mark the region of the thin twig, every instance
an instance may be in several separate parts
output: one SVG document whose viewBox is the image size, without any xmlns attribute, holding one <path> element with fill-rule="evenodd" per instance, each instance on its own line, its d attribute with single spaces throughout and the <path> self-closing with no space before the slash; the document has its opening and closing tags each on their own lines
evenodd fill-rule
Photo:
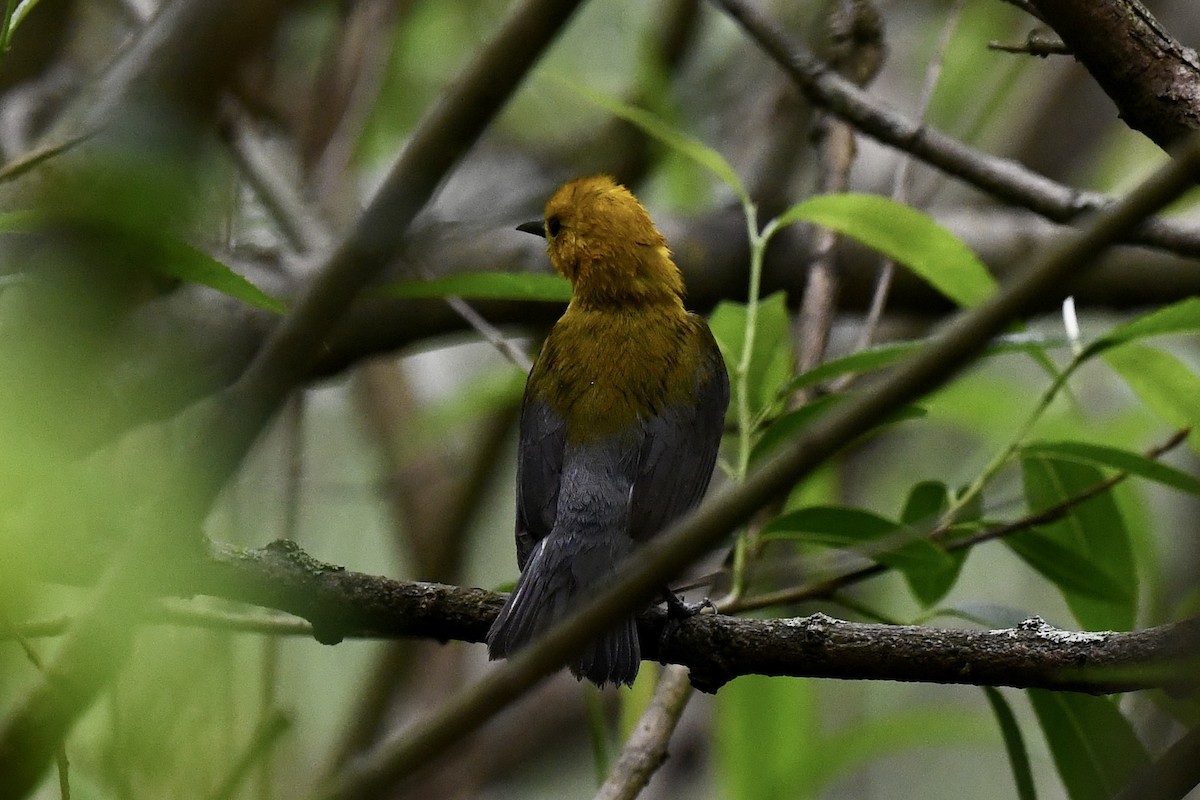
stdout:
<svg viewBox="0 0 1200 800">
<path fill-rule="evenodd" d="M 303 619 L 259 613 L 244 613 L 222 612 L 166 603 L 149 606 L 144 617 L 138 619 L 139 624 L 193 627 L 235 633 L 257 634 L 273 636 L 295 636 L 310 637 L 314 634 L 312 625 Z M 8 630 L 0 629 L 0 641 L 56 637 L 65 634 L 75 622 L 74 617 L 66 616 L 53 619 L 33 622 L 13 623 Z"/>
<path fill-rule="evenodd" d="M 1044 58 L 1051 55 L 1072 55 L 1071 51 L 1058 37 L 1048 36 L 1040 31 L 1035 30 L 1030 32 L 1024 42 L 1017 44 L 1010 44 L 992 40 L 987 43 L 987 48 L 990 50 L 1015 54 L 1025 54 Z"/>
<path fill-rule="evenodd" d="M 929 533 L 928 538 L 938 543 L 949 553 L 969 549 L 980 544 L 1063 519 L 1075 508 L 1090 499 L 1106 492 L 1130 476 L 1128 472 L 1118 472 L 1088 488 L 1049 507 L 1016 520 L 979 531 L 971 535 L 951 537 L 952 526 L 942 526 Z M 806 584 L 746 598 L 721 609 L 723 613 L 735 613 L 791 604 L 828 596 L 848 586 L 886 572 L 889 568 L 880 563 L 872 563 L 837 576 Z M 1183 429 L 1175 433 L 1166 441 L 1145 452 L 1147 458 L 1156 460 L 1185 441 L 1191 429 Z M 878 548 L 857 551 L 867 557 L 895 546 L 900 541 L 877 542 Z"/>
<path fill-rule="evenodd" d="M 666 760 L 668 743 L 692 694 L 687 668 L 679 665 L 668 665 L 662 671 L 653 699 L 636 726 L 612 771 L 595 796 L 595 800 L 634 800 L 646 786 L 655 772 Z"/>
<path fill-rule="evenodd" d="M 527 373 L 532 369 L 532 360 L 524 351 L 517 347 L 461 297 L 453 296 L 446 296 L 445 301 L 458 315 L 480 334 L 482 338 L 490 344 L 511 362 Z"/>
<path fill-rule="evenodd" d="M 10 161 L 0 168 L 0 184 L 15 180 L 48 160 L 68 151 L 88 139 L 91 134 L 85 134 L 72 136 L 60 141 L 41 146 Z"/>
<path fill-rule="evenodd" d="M 256 129 L 248 113 L 233 98 L 225 98 L 219 129 L 238 168 L 277 226 L 290 247 L 302 256 L 323 253 L 332 240 L 332 234 L 325 222 L 305 203 L 294 181 L 286 177 L 282 166 L 271 152 L 264 138 Z"/>
<path fill-rule="evenodd" d="M 933 95 L 940 78 L 942 65 L 966 0 L 956 0 L 948 14 L 936 49 L 927 67 L 921 94 L 916 107 L 916 117 L 923 122 L 926 118 Z M 885 257 L 882 261 L 868 311 L 864 320 L 856 346 L 857 351 L 865 349 L 870 345 L 883 313 L 890 289 L 895 268 L 895 262 Z M 912 164 L 911 155 L 901 152 L 892 187 L 892 199 L 903 204 L 907 201 Z"/>
<path fill-rule="evenodd" d="M 812 233 L 812 253 L 798 321 L 799 330 L 798 375 L 815 367 L 824 359 L 829 333 L 837 310 L 836 303 L 840 288 L 840 277 L 834 264 L 840 236 L 830 228 L 818 227 Z M 866 86 L 873 80 L 883 63 L 882 24 L 872 5 L 855 0 L 843 0 L 831 8 L 826 24 L 831 42 L 831 63 L 839 73 L 858 86 Z M 846 122 L 820 115 L 815 123 L 821 130 L 819 192 L 831 194 L 846 191 L 856 152 L 855 129 Z M 803 397 L 797 396 L 793 401 L 802 403 Z"/>
</svg>

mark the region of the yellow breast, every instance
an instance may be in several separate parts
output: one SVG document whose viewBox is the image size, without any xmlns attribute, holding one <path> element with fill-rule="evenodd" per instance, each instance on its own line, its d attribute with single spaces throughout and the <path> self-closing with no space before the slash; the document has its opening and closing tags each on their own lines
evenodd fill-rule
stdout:
<svg viewBox="0 0 1200 800">
<path fill-rule="evenodd" d="M 586 309 L 573 305 L 551 331 L 530 377 L 529 394 L 545 402 L 567 421 L 567 437 L 575 442 L 615 435 L 633 429 L 639 420 L 657 413 L 667 404 L 686 401 L 695 391 L 700 341 L 693 318 L 681 309 Z"/>
</svg>

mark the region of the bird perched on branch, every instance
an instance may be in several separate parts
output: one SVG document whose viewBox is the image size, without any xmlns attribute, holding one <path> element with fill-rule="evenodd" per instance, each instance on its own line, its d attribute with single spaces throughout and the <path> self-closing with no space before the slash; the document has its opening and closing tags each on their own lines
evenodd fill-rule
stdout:
<svg viewBox="0 0 1200 800">
<path fill-rule="evenodd" d="M 543 220 L 518 226 L 518 230 L 544 236 L 552 265 L 572 283 L 572 301 L 546 339 L 528 380 L 521 414 L 517 477 L 516 547 L 521 576 L 487 636 L 492 659 L 509 656 L 603 590 L 636 548 L 699 502 L 711 478 L 729 398 L 728 376 L 720 351 L 704 319 L 685 310 L 683 280 L 662 236 L 637 198 L 606 175 L 566 182 L 547 202 Z M 575 675 L 601 685 L 633 682 L 640 665 L 640 643 L 632 615 L 589 644 L 571 668 Z"/>
</svg>

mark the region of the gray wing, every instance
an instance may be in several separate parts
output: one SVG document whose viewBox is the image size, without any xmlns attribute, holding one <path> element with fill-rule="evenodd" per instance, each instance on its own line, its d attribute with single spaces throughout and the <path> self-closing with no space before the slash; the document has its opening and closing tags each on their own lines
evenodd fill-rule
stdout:
<svg viewBox="0 0 1200 800">
<path fill-rule="evenodd" d="M 706 327 L 703 332 L 708 341 L 706 361 L 697 378 L 695 404 L 669 406 L 659 414 L 644 421 L 645 436 L 631 499 L 631 536 L 640 541 L 652 537 L 699 503 L 709 485 L 719 447 L 729 396 L 728 374 L 715 342 Z"/>
<path fill-rule="evenodd" d="M 549 534 L 555 519 L 565 444 L 565 421 L 542 401 L 532 399 L 526 395 L 521 414 L 517 465 L 516 542 L 518 564 L 522 571 L 535 544 Z"/>
</svg>

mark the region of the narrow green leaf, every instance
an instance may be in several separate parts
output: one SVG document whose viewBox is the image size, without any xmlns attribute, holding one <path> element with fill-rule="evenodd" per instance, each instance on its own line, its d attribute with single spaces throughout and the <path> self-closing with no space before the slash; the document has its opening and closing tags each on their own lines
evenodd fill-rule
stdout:
<svg viewBox="0 0 1200 800">
<path fill-rule="evenodd" d="M 266 293 L 228 266 L 209 255 L 166 233 L 154 232 L 143 235 L 153 254 L 145 259 L 145 263 L 155 271 L 183 281 L 203 285 L 259 308 L 281 314 L 287 309 L 282 301 Z M 40 210 L 19 210 L 0 213 L 0 233 L 16 233 L 36 230 L 50 223 L 53 219 Z"/>
<path fill-rule="evenodd" d="M 925 342 L 913 341 L 887 344 L 859 351 L 846 356 L 828 361 L 798 376 L 789 383 L 786 390 L 789 393 L 826 382 L 846 374 L 869 372 L 890 366 L 905 357 L 920 350 Z"/>
<path fill-rule="evenodd" d="M 762 534 L 764 538 L 788 538 L 794 534 L 805 533 L 829 534 L 836 537 L 844 537 L 848 540 L 861 542 L 878 539 L 901 530 L 902 525 L 897 522 L 865 510 L 838 506 L 810 506 L 778 516 L 763 528 Z"/>
<path fill-rule="evenodd" d="M 842 395 L 829 394 L 816 398 L 799 408 L 779 416 L 768 426 L 754 446 L 751 455 L 751 464 L 768 456 L 778 448 L 829 410 L 845 399 Z"/>
<path fill-rule="evenodd" d="M 1052 755 L 1057 770 L 1071 800 L 1108 800 L 1131 779 L 1134 774 L 1149 763 L 1148 754 L 1113 701 L 1108 698 L 1069 693 L 1030 689 L 1028 694 Z"/>
<path fill-rule="evenodd" d="M 1036 800 L 1036 793 L 1030 763 L 1023 736 L 1010 706 L 999 690 L 993 687 L 983 687 L 984 691 L 1000 729 L 1010 764 L 1019 800 Z"/>
<path fill-rule="evenodd" d="M 1055 442 L 1034 442 L 1024 445 L 1020 451 L 1027 456 L 1044 456 L 1110 468 L 1149 479 L 1180 490 L 1200 495 L 1200 480 L 1180 470 L 1132 451 L 1097 444 L 1075 441 L 1059 441 Z"/>
<path fill-rule="evenodd" d="M 785 394 L 824 383 L 847 374 L 872 372 L 889 366 L 918 351 L 927 342 L 919 341 L 904 341 L 885 344 L 859 351 L 824 363 L 794 378 L 785 389 Z M 1027 353 L 1035 357 L 1044 357 L 1046 348 L 1053 344 L 1041 341 L 1001 339 L 992 343 L 980 354 L 981 358 L 1014 353 Z"/>
<path fill-rule="evenodd" d="M 162 258 L 153 261 L 154 269 L 170 276 L 189 282 L 204 285 L 249 304 L 281 315 L 287 309 L 282 301 L 264 292 L 248 280 L 223 263 L 179 240 L 164 238 L 161 244 L 163 248 Z"/>
<path fill-rule="evenodd" d="M 1176 357 L 1164 351 L 1133 343 L 1128 343 L 1105 352 L 1102 359 L 1117 372 L 1152 413 L 1178 428 L 1191 427 L 1192 431 L 1188 439 L 1189 447 L 1200 453 L 1200 390 L 1200 377 Z"/>
<path fill-rule="evenodd" d="M 1191 297 L 1154 311 L 1115 328 L 1095 341 L 1085 349 L 1085 356 L 1094 356 L 1119 345 L 1139 339 L 1169 334 L 1190 333 L 1200 332 L 1200 298 Z"/>
<path fill-rule="evenodd" d="M 749 195 L 733 168 L 720 153 L 694 138 L 682 132 L 660 117 L 646 110 L 632 106 L 610 96 L 602 94 L 562 78 L 552 77 L 553 81 L 577 94 L 593 104 L 634 125 L 648 135 L 658 140 L 678 153 L 692 159 L 710 171 L 732 189 L 745 206 L 751 202 Z"/>
<path fill-rule="evenodd" d="M 570 283 L 561 276 L 537 273 L 481 272 L 460 274 L 436 279 L 407 281 L 379 288 L 375 293 L 380 296 L 398 299 L 435 298 L 450 296 L 457 296 L 470 299 L 555 302 L 569 302 L 571 295 Z"/>
<path fill-rule="evenodd" d="M 901 522 L 923 536 L 928 535 L 937 525 L 950 503 L 949 491 L 944 483 L 932 481 L 924 481 L 916 484 L 911 488 L 901 514 Z M 949 562 L 940 567 L 933 569 L 910 570 L 905 573 L 905 579 L 914 595 L 925 609 L 939 602 L 955 584 L 968 554 L 967 549 L 949 553 L 937 547 L 948 556 Z"/>
<path fill-rule="evenodd" d="M 1013 551 L 1066 594 L 1106 602 L 1126 596 L 1127 591 L 1119 581 L 1093 562 L 1089 557 L 1035 529 L 1016 534 L 1005 540 Z"/>
<path fill-rule="evenodd" d="M 954 560 L 940 547 L 899 523 L 861 509 L 833 506 L 811 506 L 784 514 L 771 521 L 762 531 L 763 539 L 789 539 L 838 548 L 859 548 L 871 559 L 903 573 L 907 577 L 913 575 L 918 582 L 927 582 L 934 576 L 956 569 Z"/>
<path fill-rule="evenodd" d="M 785 293 L 777 292 L 761 300 L 758 308 L 757 326 L 747 379 L 749 389 L 750 409 L 752 417 L 764 416 L 780 406 L 781 389 L 791 375 L 793 360 L 790 327 Z M 743 303 L 720 302 L 710 317 L 709 323 L 730 372 L 733 396 L 738 396 L 738 378 L 733 367 L 741 361 L 746 321 L 746 308 Z"/>
<path fill-rule="evenodd" d="M 778 219 L 779 227 L 802 220 L 822 225 L 859 240 L 905 266 L 955 303 L 968 308 L 977 305 L 996 291 L 997 285 L 985 266 L 964 243 L 939 225 L 929 216 L 911 207 L 878 195 L 858 194 L 837 194 L 812 197 L 788 209 Z"/>
<path fill-rule="evenodd" d="M 771 422 L 754 446 L 751 455 L 752 463 L 769 456 L 775 450 L 832 408 L 848 399 L 849 395 L 837 394 L 829 394 L 819 397 L 799 408 L 781 415 Z M 924 417 L 927 412 L 923 407 L 915 405 L 906 405 L 892 413 L 875 431 L 885 426 L 908 420 Z"/>
<path fill-rule="evenodd" d="M 1129 534 L 1119 509 L 1111 493 L 1106 492 L 1073 506 L 1063 519 L 1035 530 L 1022 532 L 1004 539 L 1005 544 L 1058 588 L 1080 624 L 1087 629 L 1131 630 L 1136 619 L 1138 583 Z M 1055 506 L 1092 488 L 1105 478 L 1096 466 L 1040 456 L 1021 459 L 1023 486 L 1030 511 L 1035 512 Z"/>
<path fill-rule="evenodd" d="M 11 46 L 12 38 L 18 28 L 26 17 L 38 4 L 40 0 L 24 0 L 24 2 L 17 3 L 14 9 L 11 17 L 6 24 L 7 30 L 5 39 L 3 43 L 6 48 Z"/>
</svg>

